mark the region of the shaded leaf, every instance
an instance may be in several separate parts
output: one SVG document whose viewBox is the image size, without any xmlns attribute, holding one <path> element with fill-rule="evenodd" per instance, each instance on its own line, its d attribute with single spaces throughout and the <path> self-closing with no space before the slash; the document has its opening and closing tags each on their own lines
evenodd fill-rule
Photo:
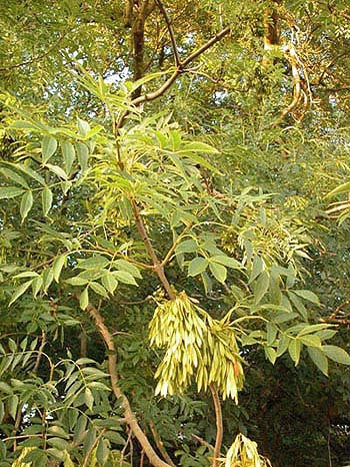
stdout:
<svg viewBox="0 0 350 467">
<path fill-rule="evenodd" d="M 314 363 L 324 375 L 328 376 L 328 361 L 322 350 L 318 348 L 314 347 L 308 347 L 307 350 L 309 354 L 310 357 Z"/>
<path fill-rule="evenodd" d="M 322 348 L 327 357 L 336 362 L 342 364 L 346 365 L 350 365 L 350 357 L 348 353 L 343 349 L 337 346 L 331 345 L 324 345 Z"/>
</svg>

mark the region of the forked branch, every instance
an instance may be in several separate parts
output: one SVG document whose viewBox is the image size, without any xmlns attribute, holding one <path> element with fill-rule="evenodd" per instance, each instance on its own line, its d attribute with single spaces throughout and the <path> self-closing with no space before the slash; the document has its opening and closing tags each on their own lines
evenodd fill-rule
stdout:
<svg viewBox="0 0 350 467">
<path fill-rule="evenodd" d="M 164 83 L 160 88 L 153 92 L 144 94 L 131 100 L 131 105 L 137 106 L 145 102 L 149 102 L 154 100 L 164 95 L 166 91 L 170 88 L 175 81 L 181 74 L 187 72 L 186 67 L 197 58 L 211 47 L 221 40 L 223 38 L 230 33 L 231 29 L 229 26 L 227 26 L 198 49 L 182 61 L 180 61 L 171 75 Z M 129 112 L 127 109 L 120 117 L 116 125 L 116 135 L 118 132 L 119 128 L 121 128 Z"/>
</svg>

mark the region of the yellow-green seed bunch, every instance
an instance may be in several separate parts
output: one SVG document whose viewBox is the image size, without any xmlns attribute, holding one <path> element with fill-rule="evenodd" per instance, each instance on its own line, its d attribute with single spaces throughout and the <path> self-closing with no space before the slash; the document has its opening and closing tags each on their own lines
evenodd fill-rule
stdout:
<svg viewBox="0 0 350 467">
<path fill-rule="evenodd" d="M 201 389 L 202 385 L 206 388 L 208 384 L 215 383 L 224 400 L 228 397 L 234 399 L 238 404 L 238 391 L 242 389 L 244 381 L 243 360 L 239 354 L 239 350 L 234 329 L 224 322 L 210 319 L 207 331 L 207 336 L 203 348 L 203 359 L 206 363 L 206 372 L 204 369 L 203 374 L 206 378 L 202 376 L 201 368 L 198 369 L 197 376 L 197 381 L 198 389 Z"/>
<path fill-rule="evenodd" d="M 183 391 L 194 378 L 199 392 L 202 389 L 206 390 L 211 383 L 215 383 L 223 398 L 229 397 L 238 402 L 238 392 L 243 386 L 244 376 L 242 364 L 243 361 L 239 354 L 239 350 L 234 330 L 225 322 L 212 319 L 208 314 L 193 303 L 183 291 L 173 300 L 160 303 L 157 307 L 153 318 L 150 324 L 150 337 L 151 345 L 166 349 L 164 357 L 156 372 L 155 377 L 159 379 L 155 393 L 164 396 Z"/>
<path fill-rule="evenodd" d="M 164 396 L 173 394 L 181 391 L 188 386 L 201 358 L 201 351 L 206 333 L 206 326 L 205 322 L 196 312 L 192 303 L 183 291 L 174 300 L 166 301 L 158 305 L 153 318 L 150 323 L 150 339 L 151 345 L 158 347 L 165 347 L 166 351 L 163 359 L 156 372 L 155 377 L 160 379 L 156 388 L 156 394 L 160 394 Z"/>
<path fill-rule="evenodd" d="M 227 453 L 225 458 L 219 459 L 224 467 L 271 467 L 269 460 L 259 455 L 257 448 L 257 444 L 248 438 L 241 434 L 238 434 L 234 442 L 231 446 Z"/>
</svg>

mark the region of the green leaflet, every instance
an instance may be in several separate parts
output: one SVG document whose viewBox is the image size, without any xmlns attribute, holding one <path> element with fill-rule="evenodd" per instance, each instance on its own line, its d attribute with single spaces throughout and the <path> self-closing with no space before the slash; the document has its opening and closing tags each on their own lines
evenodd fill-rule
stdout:
<svg viewBox="0 0 350 467">
<path fill-rule="evenodd" d="M 42 148 L 42 157 L 43 163 L 47 163 L 50 158 L 52 157 L 55 152 L 57 148 L 57 141 L 54 137 L 50 136 L 45 136 L 42 141 L 41 150 Z"/>
</svg>

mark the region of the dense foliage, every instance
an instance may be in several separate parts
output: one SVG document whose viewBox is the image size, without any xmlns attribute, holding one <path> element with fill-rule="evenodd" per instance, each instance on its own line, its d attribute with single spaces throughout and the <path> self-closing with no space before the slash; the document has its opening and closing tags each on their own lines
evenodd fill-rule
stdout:
<svg viewBox="0 0 350 467">
<path fill-rule="evenodd" d="M 227 1 L 197 0 L 53 1 L 0 2 L 0 22 L 3 33 L 0 43 L 0 153 L 0 330 L 0 466 L 66 466 L 238 466 L 311 467 L 342 466 L 349 462 L 349 366 L 348 343 L 350 276 L 349 247 L 349 75 L 350 8 L 343 2 L 268 0 Z"/>
</svg>

